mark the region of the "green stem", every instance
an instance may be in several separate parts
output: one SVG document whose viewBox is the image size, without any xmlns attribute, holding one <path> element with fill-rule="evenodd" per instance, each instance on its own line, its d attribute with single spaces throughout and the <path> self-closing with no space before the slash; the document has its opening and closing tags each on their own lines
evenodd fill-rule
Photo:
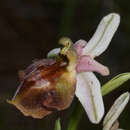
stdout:
<svg viewBox="0 0 130 130">
<path fill-rule="evenodd" d="M 82 117 L 83 113 L 83 108 L 80 103 L 76 103 L 76 105 L 72 114 L 71 121 L 70 119 L 69 125 L 67 129 L 68 130 L 76 130 L 78 127 L 78 125 Z"/>
<path fill-rule="evenodd" d="M 53 130 L 61 130 L 61 128 L 60 119 L 57 119 L 55 125 L 55 129 Z"/>
</svg>

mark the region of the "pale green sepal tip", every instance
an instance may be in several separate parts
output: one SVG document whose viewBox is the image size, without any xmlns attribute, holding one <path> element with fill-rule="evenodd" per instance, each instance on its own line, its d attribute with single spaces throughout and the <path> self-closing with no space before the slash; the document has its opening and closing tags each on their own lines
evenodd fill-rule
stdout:
<svg viewBox="0 0 130 130">
<path fill-rule="evenodd" d="M 112 126 L 113 125 L 116 120 L 117 122 L 117 120 L 124 109 L 128 102 L 130 97 L 130 93 L 128 92 L 127 92 L 123 94 L 118 98 L 116 100 L 105 117 L 103 122 L 103 126 L 104 126 L 103 130 L 111 130 Z"/>
<path fill-rule="evenodd" d="M 56 49 L 52 49 L 52 50 L 48 52 L 47 57 L 50 58 L 56 58 L 54 57 L 58 56 L 59 52 L 60 54 L 61 49 L 59 48 L 54 48 Z"/>
</svg>

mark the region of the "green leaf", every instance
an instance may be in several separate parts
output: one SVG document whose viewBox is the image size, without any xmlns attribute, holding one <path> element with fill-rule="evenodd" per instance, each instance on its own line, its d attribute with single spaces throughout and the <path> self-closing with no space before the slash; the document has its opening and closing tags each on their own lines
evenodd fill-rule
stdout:
<svg viewBox="0 0 130 130">
<path fill-rule="evenodd" d="M 55 123 L 55 129 L 53 130 L 61 130 L 60 118 L 58 118 Z"/>
<path fill-rule="evenodd" d="M 124 83 L 130 79 L 130 72 L 126 73 L 123 73 L 118 75 L 111 80 L 107 82 L 107 83 L 103 85 L 101 89 L 102 93 L 103 96 L 109 93 L 119 87 Z"/>
</svg>

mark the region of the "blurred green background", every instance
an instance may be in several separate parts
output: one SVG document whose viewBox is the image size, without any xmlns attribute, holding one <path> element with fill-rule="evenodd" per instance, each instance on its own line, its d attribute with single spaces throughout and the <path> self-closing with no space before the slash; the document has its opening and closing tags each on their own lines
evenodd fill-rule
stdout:
<svg viewBox="0 0 130 130">
<path fill-rule="evenodd" d="M 58 46 L 57 42 L 59 38 L 63 36 L 67 36 L 71 38 L 73 42 L 74 42 L 80 39 L 84 39 L 87 41 L 90 39 L 95 31 L 98 24 L 103 16 L 109 13 L 114 12 L 121 14 L 121 23 L 118 30 L 115 35 L 107 51 L 96 59 L 109 67 L 111 72 L 110 76 L 106 77 L 102 77 L 97 74 L 102 84 L 103 84 L 117 74 L 130 71 L 130 6 L 129 8 L 130 2 L 129 0 L 0 0 L 0 130 L 53 130 L 56 117 L 61 117 L 62 129 L 63 130 L 67 127 L 67 123 L 71 117 L 71 113 L 77 100 L 76 98 L 70 108 L 64 111 L 54 113 L 40 120 L 29 117 L 24 117 L 16 108 L 9 104 L 7 104 L 6 99 L 10 99 L 13 95 L 19 83 L 18 76 L 17 74 L 18 70 L 26 68 L 35 59 L 40 59 L 46 57 L 47 52 L 52 49 Z M 107 111 L 113 103 L 116 98 L 122 93 L 126 91 L 130 91 L 130 80 L 120 88 L 116 90 L 110 94 L 104 97 L 105 106 Z M 127 107 L 120 117 L 120 127 L 125 129 L 130 130 L 130 102 Z M 102 123 L 97 126 L 90 123 L 85 113 L 79 125 L 79 129 L 86 130 L 101 130 L 102 126 Z"/>
</svg>

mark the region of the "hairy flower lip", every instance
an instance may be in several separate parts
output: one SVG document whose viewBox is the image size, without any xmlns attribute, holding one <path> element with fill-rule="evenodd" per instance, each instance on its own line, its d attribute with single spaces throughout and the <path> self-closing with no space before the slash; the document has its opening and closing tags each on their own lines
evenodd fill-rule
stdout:
<svg viewBox="0 0 130 130">
<path fill-rule="evenodd" d="M 72 101 L 75 94 L 76 80 L 75 61 L 77 57 L 76 51 L 73 49 L 72 44 L 65 43 L 65 47 L 63 47 L 56 59 L 50 59 L 40 60 L 35 62 L 28 67 L 27 68 L 24 72 L 24 78 L 22 73 L 22 80 L 20 85 L 17 89 L 15 94 L 12 100 L 7 102 L 14 105 L 18 109 L 26 116 L 31 116 L 34 118 L 40 118 L 40 119 L 56 110 L 60 111 L 65 109 L 69 107 Z"/>
</svg>

